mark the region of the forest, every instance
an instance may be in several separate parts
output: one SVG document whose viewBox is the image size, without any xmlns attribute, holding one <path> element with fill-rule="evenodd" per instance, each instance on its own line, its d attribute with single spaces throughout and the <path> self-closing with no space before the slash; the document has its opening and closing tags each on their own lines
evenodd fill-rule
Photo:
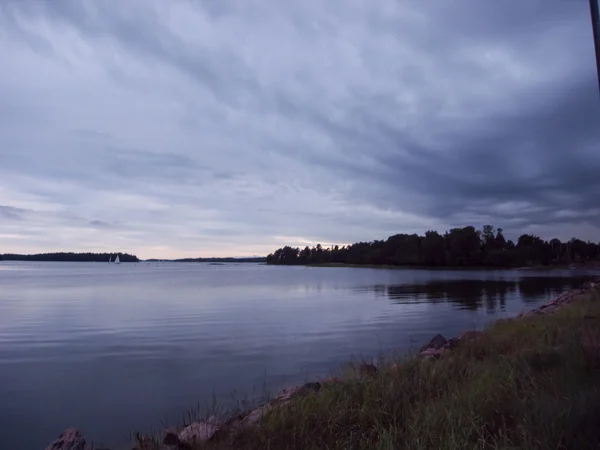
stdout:
<svg viewBox="0 0 600 450">
<path fill-rule="evenodd" d="M 294 265 L 320 264 L 378 265 L 429 267 L 502 267 L 545 266 L 587 262 L 600 260 L 600 243 L 586 242 L 576 238 L 563 242 L 556 238 L 546 241 L 532 234 L 524 234 L 519 237 L 516 243 L 504 237 L 502 228 L 495 229 L 493 225 L 485 225 L 481 231 L 472 226 L 451 229 L 443 234 L 433 231 L 427 231 L 424 235 L 412 234 L 397 234 L 389 237 L 385 240 L 377 240 L 370 242 L 362 242 L 340 247 L 323 248 L 320 244 L 312 248 L 306 247 L 302 249 L 288 246 L 278 249 L 267 256 L 267 264 Z"/>
<path fill-rule="evenodd" d="M 137 256 L 126 253 L 84 253 L 62 252 L 57 252 L 55 253 L 31 254 L 30 255 L 18 254 L 0 254 L 0 261 L 36 261 L 71 262 L 108 262 L 110 257 L 113 261 L 118 254 L 121 262 L 140 262 Z"/>
</svg>

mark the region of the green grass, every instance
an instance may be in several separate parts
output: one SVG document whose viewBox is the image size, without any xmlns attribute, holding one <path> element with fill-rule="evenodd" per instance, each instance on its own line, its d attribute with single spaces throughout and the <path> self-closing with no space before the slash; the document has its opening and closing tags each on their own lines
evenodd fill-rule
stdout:
<svg viewBox="0 0 600 450">
<path fill-rule="evenodd" d="M 210 442 L 196 448 L 235 449 L 316 449 L 412 449 L 452 450 L 460 449 L 600 449 L 600 289 L 596 288 L 555 314 L 497 322 L 478 340 L 462 342 L 453 353 L 434 361 L 411 358 L 398 361 L 399 369 L 392 370 L 393 361 L 382 364 L 380 374 L 365 378 L 351 377 L 338 384 L 324 385 L 318 393 L 294 399 L 287 405 L 273 410 L 265 416 L 257 428 L 240 432 L 219 442 Z"/>
</svg>

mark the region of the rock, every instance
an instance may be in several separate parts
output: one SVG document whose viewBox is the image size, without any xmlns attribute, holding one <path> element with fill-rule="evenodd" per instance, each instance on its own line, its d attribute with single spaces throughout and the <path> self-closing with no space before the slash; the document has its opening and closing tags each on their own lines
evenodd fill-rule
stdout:
<svg viewBox="0 0 600 450">
<path fill-rule="evenodd" d="M 299 387 L 295 387 L 293 388 L 287 388 L 280 392 L 278 396 L 274 399 L 280 402 L 287 402 L 293 398 L 299 392 L 300 388 Z"/>
<path fill-rule="evenodd" d="M 256 408 L 244 414 L 236 416 L 224 422 L 219 422 L 214 416 L 205 421 L 197 421 L 182 429 L 172 428 L 165 429 L 164 434 L 163 444 L 177 447 L 178 448 L 187 448 L 210 440 L 212 441 L 219 440 L 242 428 L 251 428 L 256 426 L 264 416 L 274 408 L 281 407 L 297 396 L 300 396 L 318 392 L 322 386 L 320 382 L 310 382 L 300 386 L 285 389 L 273 400 L 267 404 Z"/>
<path fill-rule="evenodd" d="M 437 350 L 447 344 L 448 342 L 441 334 L 437 334 L 431 339 L 429 343 L 423 346 L 420 351 L 421 352 L 425 351 L 427 349 L 432 348 Z"/>
<path fill-rule="evenodd" d="M 376 375 L 379 371 L 379 370 L 374 364 L 368 363 L 362 363 L 359 367 L 359 373 L 361 377 L 370 376 Z"/>
<path fill-rule="evenodd" d="M 342 383 L 343 381 L 341 378 L 337 377 L 326 377 L 320 381 L 321 385 L 330 385 Z"/>
<path fill-rule="evenodd" d="M 540 306 L 539 312 L 545 314 L 553 313 L 560 309 L 560 305 L 554 304 L 548 304 L 541 307 Z"/>
<path fill-rule="evenodd" d="M 464 331 L 459 337 L 460 342 L 461 341 L 465 340 L 466 341 L 470 340 L 477 339 L 483 336 L 484 333 L 482 331 L 472 330 L 466 330 L 468 331 Z"/>
<path fill-rule="evenodd" d="M 451 350 L 454 350 L 458 345 L 460 341 L 458 338 L 452 338 L 448 340 L 447 344 L 445 344 L 443 348 L 447 348 Z"/>
<path fill-rule="evenodd" d="M 320 382 L 309 382 L 301 386 L 285 389 L 273 400 L 267 404 L 260 407 L 256 408 L 241 416 L 239 416 L 219 426 L 222 430 L 227 431 L 240 427 L 252 427 L 258 424 L 262 417 L 274 408 L 277 407 L 283 406 L 297 396 L 303 396 L 318 392 L 322 386 Z"/>
<path fill-rule="evenodd" d="M 318 392 L 322 385 L 318 382 L 310 382 L 303 385 L 291 388 L 284 389 L 278 396 L 275 400 L 279 402 L 286 402 L 297 396 L 300 396 Z"/>
<path fill-rule="evenodd" d="M 303 395 L 311 393 L 315 393 L 319 391 L 322 385 L 318 382 L 308 382 L 303 385 L 298 392 L 298 394 Z"/>
<path fill-rule="evenodd" d="M 584 291 L 580 289 L 577 289 L 572 291 L 564 293 L 564 294 L 558 297 L 554 302 L 559 303 L 564 304 L 569 303 L 584 293 Z"/>
<path fill-rule="evenodd" d="M 571 291 L 565 292 L 557 297 L 553 300 L 533 310 L 521 313 L 517 317 L 519 318 L 535 316 L 544 314 L 553 313 L 560 309 L 563 306 L 572 302 L 585 293 L 586 289 L 576 289 Z"/>
<path fill-rule="evenodd" d="M 57 440 L 56 440 L 45 449 L 47 450 L 87 450 L 86 442 L 79 430 L 75 428 L 68 428 L 61 434 Z"/>
<path fill-rule="evenodd" d="M 544 314 L 544 312 L 540 310 L 537 309 L 533 309 L 535 310 L 528 311 L 519 315 L 519 317 L 529 317 L 536 316 Z"/>
<path fill-rule="evenodd" d="M 439 349 L 432 348 L 428 348 L 424 350 L 418 355 L 427 359 L 431 359 L 439 357 L 438 350 Z"/>
<path fill-rule="evenodd" d="M 270 403 L 261 407 L 255 409 L 246 414 L 241 421 L 241 425 L 245 427 L 251 427 L 257 424 L 261 420 L 264 415 L 270 411 L 272 407 Z"/>
<path fill-rule="evenodd" d="M 179 437 L 179 433 L 184 429 L 181 427 L 169 427 L 164 430 L 163 444 L 169 446 L 179 446 L 180 444 Z"/>
<path fill-rule="evenodd" d="M 211 441 L 222 441 L 226 439 L 238 430 L 244 427 L 243 418 L 245 417 L 242 415 L 237 415 L 233 417 L 222 423 L 218 431 L 212 436 Z M 254 425 L 248 422 L 246 425 L 249 426 Z"/>
<path fill-rule="evenodd" d="M 437 348 L 436 353 L 438 357 L 442 357 L 446 354 L 451 352 L 452 351 L 448 348 L 446 347 L 442 347 L 438 349 Z"/>
<path fill-rule="evenodd" d="M 178 435 L 179 445 L 190 446 L 207 441 L 212 438 L 215 433 L 220 429 L 220 424 L 210 420 L 206 421 L 200 421 L 194 422 L 183 429 Z"/>
</svg>

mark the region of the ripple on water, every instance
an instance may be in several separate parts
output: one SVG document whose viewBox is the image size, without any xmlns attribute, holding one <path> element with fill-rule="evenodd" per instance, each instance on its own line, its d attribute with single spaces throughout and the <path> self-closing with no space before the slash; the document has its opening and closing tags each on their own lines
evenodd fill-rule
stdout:
<svg viewBox="0 0 600 450">
<path fill-rule="evenodd" d="M 0 440 L 6 448 L 17 450 L 43 447 L 61 430 L 76 423 L 90 439 L 101 439 L 111 449 L 127 442 L 130 430 L 158 427 L 165 416 L 176 417 L 197 403 L 204 405 L 215 397 L 222 403 L 230 402 L 233 390 L 239 397 L 260 398 L 266 385 L 271 390 L 327 374 L 352 357 L 369 359 L 381 352 L 404 351 L 417 347 L 436 333 L 452 336 L 465 329 L 482 326 L 489 320 L 531 308 L 573 285 L 571 271 L 529 274 L 512 271 L 485 272 L 397 270 L 327 269 L 239 264 L 212 266 L 204 264 L 135 264 L 1 263 L 0 268 L 0 419 Z"/>
</svg>

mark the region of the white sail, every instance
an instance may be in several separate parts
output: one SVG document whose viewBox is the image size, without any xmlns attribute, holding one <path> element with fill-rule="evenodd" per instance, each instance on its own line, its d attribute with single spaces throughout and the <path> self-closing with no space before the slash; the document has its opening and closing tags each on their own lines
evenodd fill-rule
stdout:
<svg viewBox="0 0 600 450">
<path fill-rule="evenodd" d="M 109 255 L 109 259 L 108 263 L 109 263 L 113 262 L 111 260 L 112 256 Z"/>
<path fill-rule="evenodd" d="M 114 261 L 114 263 L 119 264 L 120 264 L 120 262 L 119 255 L 117 255 Z"/>
</svg>

